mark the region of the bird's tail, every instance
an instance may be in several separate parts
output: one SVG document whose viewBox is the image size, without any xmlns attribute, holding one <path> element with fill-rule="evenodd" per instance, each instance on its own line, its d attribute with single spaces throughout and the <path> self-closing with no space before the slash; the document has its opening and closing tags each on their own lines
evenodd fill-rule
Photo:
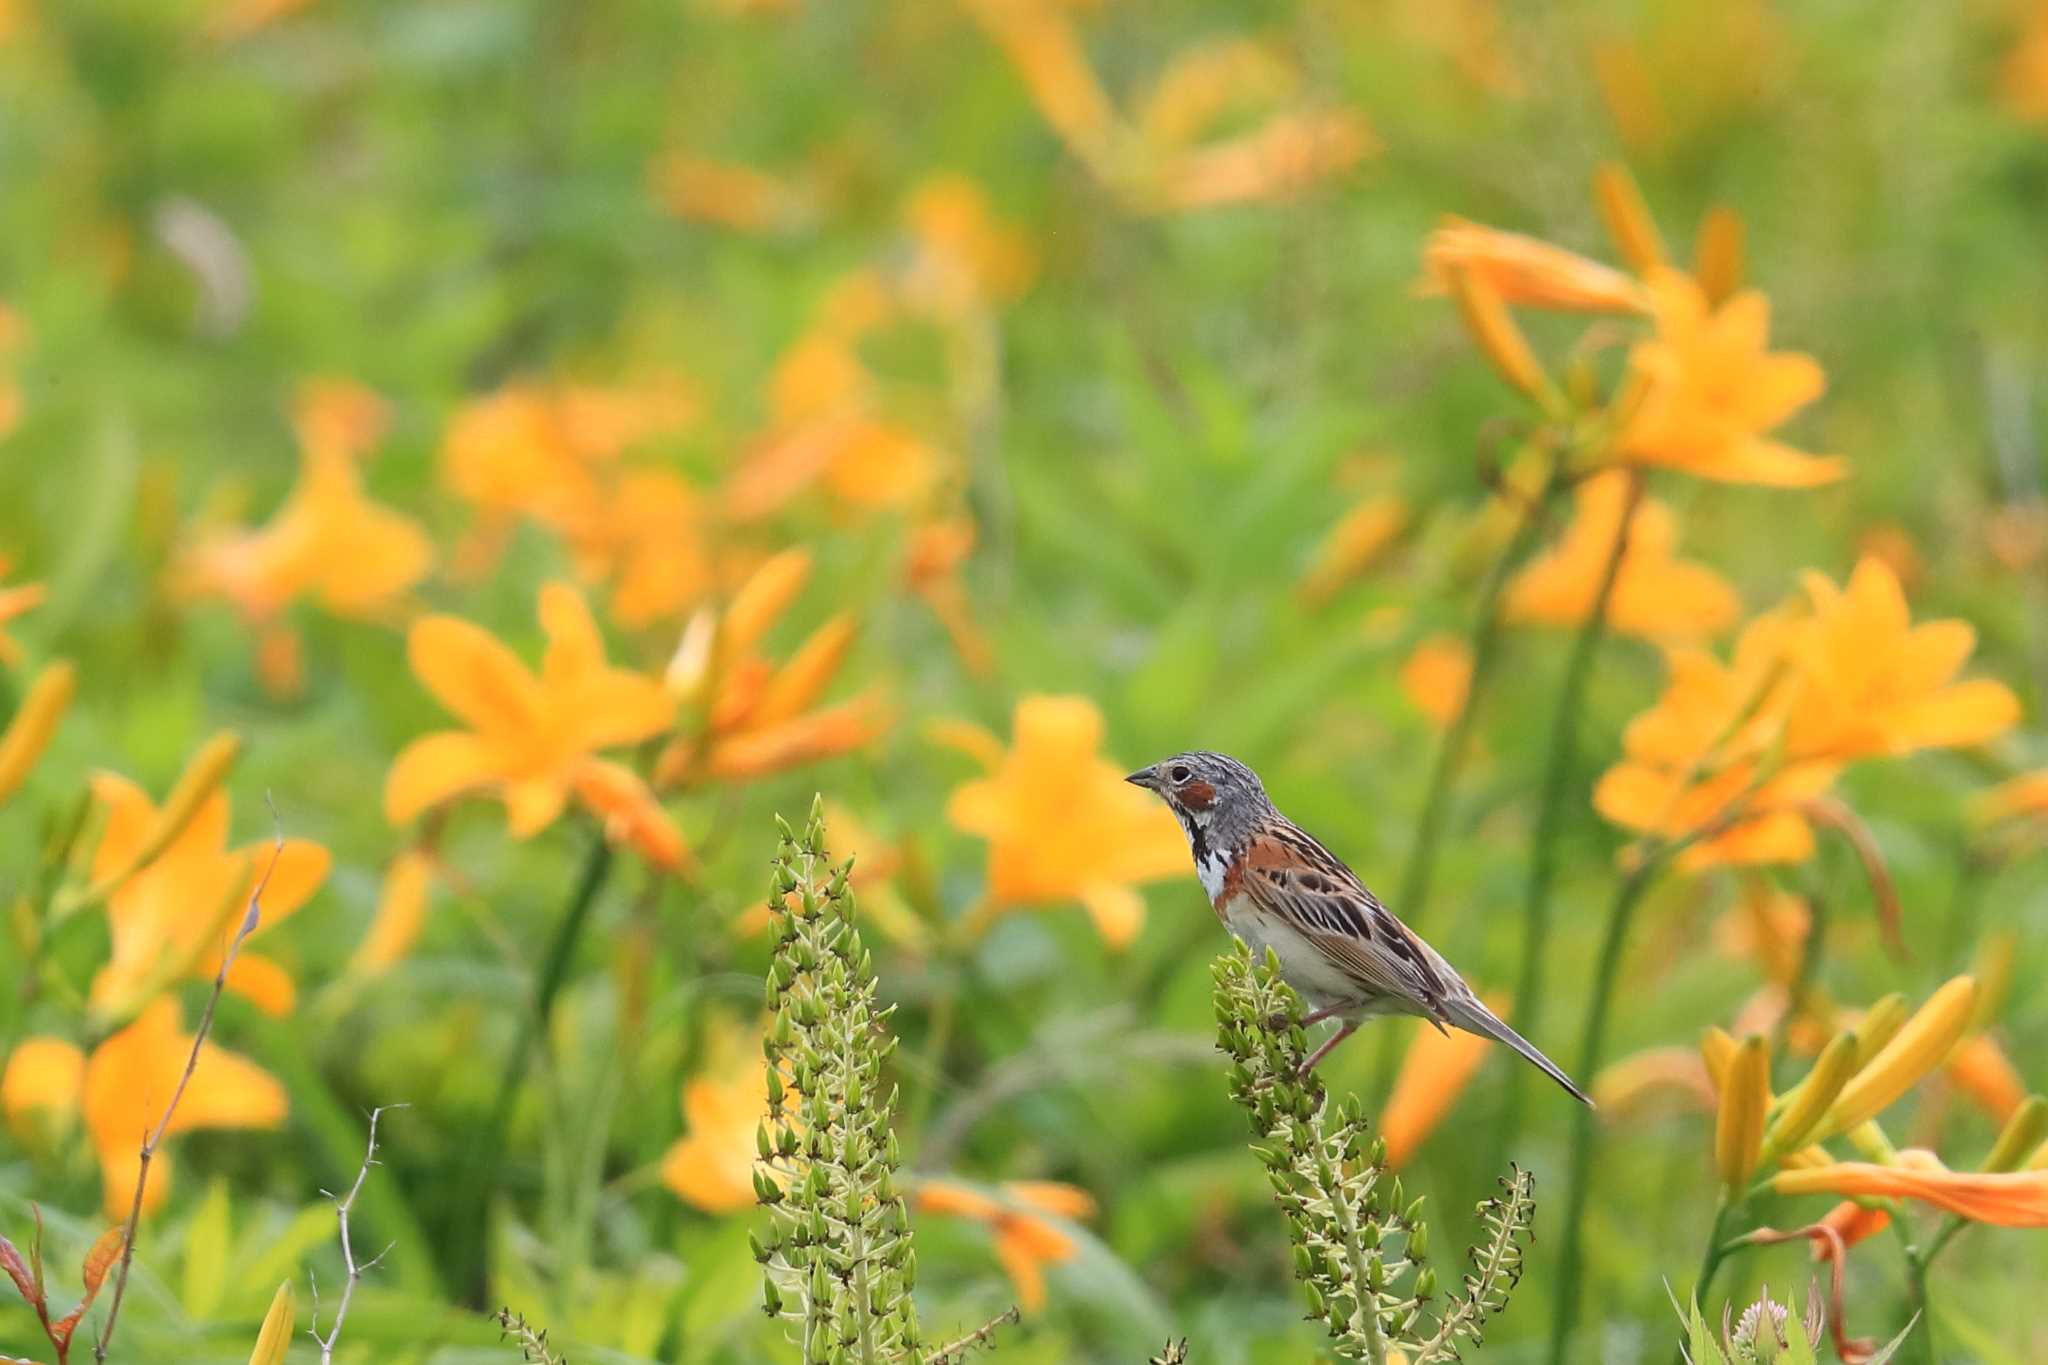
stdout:
<svg viewBox="0 0 2048 1365">
<path fill-rule="evenodd" d="M 1445 1013 L 1450 1022 L 1468 1031 L 1504 1043 L 1547 1074 L 1576 1099 L 1590 1107 L 1594 1106 L 1593 1099 L 1557 1065 L 1474 997 L 1444 1001 Z"/>
</svg>

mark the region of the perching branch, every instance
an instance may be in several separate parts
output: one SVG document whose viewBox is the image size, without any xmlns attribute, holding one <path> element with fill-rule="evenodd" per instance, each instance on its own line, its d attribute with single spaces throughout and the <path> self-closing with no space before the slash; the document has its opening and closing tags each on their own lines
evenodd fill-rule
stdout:
<svg viewBox="0 0 2048 1365">
<path fill-rule="evenodd" d="M 380 1116 L 389 1109 L 407 1107 L 401 1104 L 374 1108 L 370 1114 L 366 1156 L 346 1197 L 337 1198 L 329 1191 L 321 1191 L 335 1202 L 341 1250 L 346 1272 L 343 1290 L 328 1335 L 322 1338 L 318 1329 L 319 1300 L 316 1279 L 313 1283 L 313 1322 L 308 1332 L 319 1345 L 322 1365 L 329 1365 L 356 1287 L 364 1274 L 381 1262 L 391 1249 L 389 1245 L 375 1257 L 360 1265 L 355 1262 L 351 1238 L 350 1214 L 371 1168 L 376 1165 L 377 1127 Z"/>
<path fill-rule="evenodd" d="M 186 1064 L 160 1120 L 141 1145 L 138 1175 L 129 1212 L 123 1228 L 123 1247 L 107 1318 L 94 1349 L 95 1365 L 103 1365 L 121 1308 L 132 1263 L 135 1233 L 139 1221 L 151 1163 L 192 1077 L 210 1031 L 229 971 L 240 949 L 260 923 L 260 902 L 284 849 L 284 838 L 276 809 L 266 793 L 273 820 L 274 840 L 271 859 L 250 895 L 245 915 L 222 955 Z"/>
</svg>

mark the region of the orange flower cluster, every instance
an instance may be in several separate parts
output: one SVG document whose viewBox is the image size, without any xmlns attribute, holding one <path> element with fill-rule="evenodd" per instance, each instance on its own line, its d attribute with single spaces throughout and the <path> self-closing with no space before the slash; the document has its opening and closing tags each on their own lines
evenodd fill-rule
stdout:
<svg viewBox="0 0 2048 1365">
<path fill-rule="evenodd" d="M 1983 742 L 2009 729 L 2019 718 L 2018 700 L 2006 686 L 1989 680 L 1956 681 L 1976 639 L 1970 626 L 1954 619 L 1914 625 L 1896 576 L 1882 561 L 1866 557 L 1843 588 L 1818 574 L 1807 575 L 1804 597 L 1749 623 L 1726 664 L 1697 647 L 1673 647 L 1666 653 L 1671 679 L 1662 700 L 1632 721 L 1624 737 L 1625 757 L 1599 781 L 1594 805 L 1613 822 L 1656 838 L 1692 840 L 1680 866 L 1801 861 L 1813 852 L 1809 808 L 1851 762 L 1933 747 L 1961 747 Z"/>
<path fill-rule="evenodd" d="M 1378 150 L 1378 141 L 1361 113 L 1303 97 L 1298 69 L 1265 45 L 1238 38 L 1202 45 L 1181 54 L 1163 71 L 1131 117 L 1124 114 L 1100 82 L 1068 13 L 1042 0 L 969 0 L 968 8 L 1003 53 L 1027 89 L 1041 116 L 1078 160 L 1135 213 L 1184 213 L 1232 204 L 1284 200 L 1341 174 Z M 1218 125 L 1250 116 L 1260 119 L 1249 130 L 1215 138 Z"/>
<path fill-rule="evenodd" d="M 1596 458 L 1601 461 L 1673 469 L 1720 481 L 1803 487 L 1838 479 L 1846 468 L 1840 459 L 1804 454 L 1767 435 L 1820 395 L 1825 377 L 1810 356 L 1768 351 L 1769 304 L 1761 293 L 1737 289 L 1740 272 L 1739 228 L 1725 211 L 1710 215 L 1702 231 L 1693 273 L 1672 267 L 1638 190 L 1621 169 L 1609 166 L 1596 179 L 1596 197 L 1618 249 L 1637 273 L 1635 278 L 1564 249 L 1524 236 L 1452 218 L 1432 233 L 1424 249 L 1425 291 L 1453 294 L 1472 336 L 1501 375 L 1556 417 L 1567 415 L 1567 399 L 1538 363 L 1507 310 L 1512 307 L 1646 316 L 1653 330 L 1631 350 L 1628 376 L 1605 410 L 1609 431 Z"/>
<path fill-rule="evenodd" d="M 857 633 L 853 617 L 841 612 L 817 628 L 781 666 L 773 665 L 754 649 L 799 594 L 812 571 L 812 555 L 798 548 L 770 558 L 742 585 L 723 614 L 703 609 L 691 621 L 666 675 L 669 692 L 703 712 L 702 724 L 669 742 L 655 764 L 656 785 L 665 789 L 704 777 L 727 781 L 746 780 L 857 749 L 873 742 L 888 726 L 888 713 L 878 690 L 870 689 L 844 702 L 822 707 L 815 704 L 838 674 Z"/>
<path fill-rule="evenodd" d="M 683 435 L 697 418 L 698 402 L 674 377 L 657 377 L 641 384 L 618 386 L 514 384 L 468 403 L 453 417 L 443 438 L 440 469 L 443 485 L 471 504 L 480 517 L 473 538 L 459 555 L 458 568 L 479 576 L 494 562 L 504 537 L 519 520 L 530 521 L 563 538 L 585 582 L 610 584 L 610 609 L 622 624 L 636 627 L 667 619 L 697 602 L 713 585 L 705 542 L 703 494 L 672 468 L 633 465 L 625 457 L 630 451 Z"/>
<path fill-rule="evenodd" d="M 565 584 L 550 584 L 540 593 L 539 614 L 548 644 L 537 676 L 488 631 L 452 616 L 425 616 L 411 630 L 407 648 L 414 672 L 442 704 L 470 728 L 416 738 L 394 761 L 385 788 L 385 811 L 392 824 L 403 824 L 434 805 L 471 791 L 488 790 L 504 802 L 513 837 L 527 838 L 555 822 L 572 796 L 603 821 L 613 838 L 629 843 L 657 867 L 679 870 L 689 857 L 682 837 L 644 782 L 630 768 L 596 756 L 597 751 L 650 738 L 668 729 L 675 714 L 675 699 L 654 679 L 607 664 L 602 638 L 580 594 Z"/>
<path fill-rule="evenodd" d="M 292 420 L 301 448 L 299 480 L 280 508 L 261 527 L 203 526 L 184 549 L 172 573 L 172 591 L 186 598 L 215 597 L 229 602 L 261 635 L 258 673 L 274 695 L 290 696 L 302 688 L 297 637 L 281 619 L 292 604 L 305 599 L 338 616 L 374 620 L 390 615 L 433 566 L 434 550 L 424 530 L 414 520 L 370 500 L 363 487 L 360 458 L 380 440 L 385 415 L 381 399 L 348 381 L 328 380 L 307 384 L 296 401 Z"/>
</svg>

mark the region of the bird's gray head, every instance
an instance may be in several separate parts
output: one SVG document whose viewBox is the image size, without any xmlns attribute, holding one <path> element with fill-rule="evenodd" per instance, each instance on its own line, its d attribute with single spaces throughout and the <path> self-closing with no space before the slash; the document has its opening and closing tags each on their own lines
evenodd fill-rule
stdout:
<svg viewBox="0 0 2048 1365">
<path fill-rule="evenodd" d="M 1273 807 L 1258 776 L 1245 764 L 1217 752 L 1197 750 L 1178 754 L 1128 775 L 1126 781 L 1154 792 L 1163 799 L 1185 828 L 1199 858 L 1204 847 L 1235 848 L 1252 826 Z"/>
</svg>

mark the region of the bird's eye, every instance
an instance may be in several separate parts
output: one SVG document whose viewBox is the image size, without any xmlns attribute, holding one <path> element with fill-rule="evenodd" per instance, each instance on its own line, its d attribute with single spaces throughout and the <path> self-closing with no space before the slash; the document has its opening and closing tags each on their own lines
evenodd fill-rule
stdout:
<svg viewBox="0 0 2048 1365">
<path fill-rule="evenodd" d="M 1175 765 L 1169 772 L 1170 779 L 1177 784 L 1185 783 L 1192 777 L 1191 770 L 1185 765 Z"/>
</svg>

